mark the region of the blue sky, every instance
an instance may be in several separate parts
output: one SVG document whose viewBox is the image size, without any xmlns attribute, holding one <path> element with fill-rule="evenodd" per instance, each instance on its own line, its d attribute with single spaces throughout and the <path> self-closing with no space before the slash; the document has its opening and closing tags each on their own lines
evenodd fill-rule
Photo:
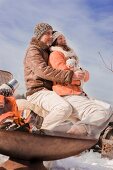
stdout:
<svg viewBox="0 0 113 170">
<path fill-rule="evenodd" d="M 33 35 L 33 30 L 35 25 L 40 22 L 46 22 L 53 26 L 54 29 L 63 32 L 67 38 L 68 42 L 72 48 L 74 48 L 80 59 L 82 66 L 87 69 L 90 73 L 90 81 L 85 85 L 85 89 L 89 95 L 97 98 L 102 100 L 106 100 L 113 103 L 113 73 L 107 70 L 104 66 L 99 56 L 98 51 L 102 53 L 103 57 L 108 65 L 110 65 L 110 61 L 113 60 L 113 0 L 49 0 L 18 0 L 20 1 L 12 0 L 0 0 L 0 69 L 11 71 L 14 75 L 14 76 L 20 83 L 18 90 L 18 92 L 23 93 L 25 90 L 23 74 L 23 60 L 26 49 L 30 40 Z"/>
</svg>

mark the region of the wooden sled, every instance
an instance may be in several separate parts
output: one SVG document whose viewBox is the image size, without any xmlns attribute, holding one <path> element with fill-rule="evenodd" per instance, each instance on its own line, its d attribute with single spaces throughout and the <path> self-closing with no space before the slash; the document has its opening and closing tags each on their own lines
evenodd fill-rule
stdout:
<svg viewBox="0 0 113 170">
<path fill-rule="evenodd" d="M 46 161 L 59 159 L 64 158 L 71 156 L 76 155 L 82 152 L 87 149 L 91 148 L 94 144 L 96 144 L 97 140 L 91 137 L 81 137 L 81 138 L 76 136 L 60 132 L 55 132 L 44 130 L 43 129 L 42 134 L 35 134 L 26 132 L 12 131 L 8 131 L 0 130 L 0 154 L 6 155 L 10 157 L 10 159 L 3 164 L 1 166 L 0 170 L 36 170 L 40 169 L 38 170 L 44 170 L 45 168 L 42 163 L 42 161 Z"/>
</svg>

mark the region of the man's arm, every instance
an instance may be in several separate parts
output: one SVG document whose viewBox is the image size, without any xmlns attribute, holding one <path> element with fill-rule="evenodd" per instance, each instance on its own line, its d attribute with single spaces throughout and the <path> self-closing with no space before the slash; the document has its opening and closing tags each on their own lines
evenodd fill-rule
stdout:
<svg viewBox="0 0 113 170">
<path fill-rule="evenodd" d="M 32 47 L 28 50 L 26 59 L 25 63 L 26 61 L 32 69 L 32 70 L 35 74 L 36 76 L 41 78 L 44 79 L 57 82 L 60 83 L 71 83 L 73 75 L 73 71 L 67 70 L 59 70 L 55 69 L 50 66 L 47 65 L 42 56 L 40 51 L 36 48 L 34 47 Z"/>
<path fill-rule="evenodd" d="M 55 51 L 51 53 L 49 58 L 49 62 L 51 66 L 55 69 L 58 69 L 61 70 L 59 69 L 64 70 L 71 70 L 66 66 L 66 62 L 64 54 L 60 53 L 62 52 Z M 78 80 L 83 79 L 83 76 L 85 75 L 81 75 L 82 73 L 77 72 L 79 73 L 74 73 L 72 79 L 72 80 L 69 84 L 75 85 L 80 84 L 80 81 Z"/>
</svg>

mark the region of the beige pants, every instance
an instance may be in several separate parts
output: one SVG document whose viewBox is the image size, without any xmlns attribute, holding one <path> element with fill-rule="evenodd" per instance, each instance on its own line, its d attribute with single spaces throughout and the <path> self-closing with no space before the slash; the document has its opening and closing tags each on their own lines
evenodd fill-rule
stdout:
<svg viewBox="0 0 113 170">
<path fill-rule="evenodd" d="M 41 108 L 43 108 L 42 115 L 44 117 L 45 117 L 42 125 L 42 129 L 46 129 L 50 130 L 57 126 L 69 118 L 69 117 L 72 113 L 72 106 L 64 99 L 55 93 L 55 92 L 47 90 L 42 90 L 40 91 L 39 91 L 30 96 L 27 97 L 27 100 L 34 104 L 38 105 Z"/>
<path fill-rule="evenodd" d="M 98 137 L 102 131 L 103 131 L 110 121 L 111 118 L 113 113 L 111 108 L 110 104 L 108 104 L 104 102 L 94 99 L 90 99 L 84 96 L 71 95 L 69 96 L 65 96 L 64 99 L 70 103 L 73 108 L 73 111 L 80 120 L 80 121 L 77 122 L 77 124 L 85 124 L 87 129 L 88 133 L 94 135 Z"/>
<path fill-rule="evenodd" d="M 29 110 L 27 109 L 32 110 L 40 116 L 42 116 L 42 108 L 37 105 L 32 103 L 25 99 L 18 99 L 17 98 L 16 103 L 18 107 L 18 110 L 22 111 L 25 110 Z"/>
<path fill-rule="evenodd" d="M 37 92 L 32 95 L 27 97 L 28 101 L 39 106 L 41 108 L 43 108 L 43 112 L 42 113 L 45 118 L 43 123 L 42 128 L 49 129 L 49 130 L 52 129 L 57 126 L 62 122 L 70 118 L 70 116 L 73 117 L 72 120 L 75 116 L 75 121 L 77 117 L 79 121 L 78 120 L 77 124 L 85 124 L 89 134 L 100 135 L 101 131 L 107 126 L 110 121 L 112 114 L 111 108 L 110 105 L 100 101 L 99 100 L 89 99 L 87 97 L 83 96 L 79 96 L 73 95 L 62 97 L 58 96 L 55 92 L 46 90 L 42 90 Z"/>
</svg>

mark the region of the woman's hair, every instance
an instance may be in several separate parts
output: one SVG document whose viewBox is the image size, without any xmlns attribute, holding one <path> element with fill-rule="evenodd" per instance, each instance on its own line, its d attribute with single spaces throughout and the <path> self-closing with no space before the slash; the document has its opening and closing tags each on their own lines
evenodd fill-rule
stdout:
<svg viewBox="0 0 113 170">
<path fill-rule="evenodd" d="M 57 41 L 57 37 L 56 40 L 50 45 L 53 46 L 58 46 L 63 48 L 63 50 L 68 51 L 72 50 L 71 49 L 71 48 L 66 45 L 61 45 L 63 46 L 59 45 L 58 45 Z M 53 34 L 58 31 L 53 31 L 52 34 Z"/>
<path fill-rule="evenodd" d="M 57 46 L 58 45 L 57 41 L 57 37 L 56 39 L 52 44 L 51 46 Z M 52 34 L 53 34 L 58 31 L 53 31 Z"/>
</svg>

